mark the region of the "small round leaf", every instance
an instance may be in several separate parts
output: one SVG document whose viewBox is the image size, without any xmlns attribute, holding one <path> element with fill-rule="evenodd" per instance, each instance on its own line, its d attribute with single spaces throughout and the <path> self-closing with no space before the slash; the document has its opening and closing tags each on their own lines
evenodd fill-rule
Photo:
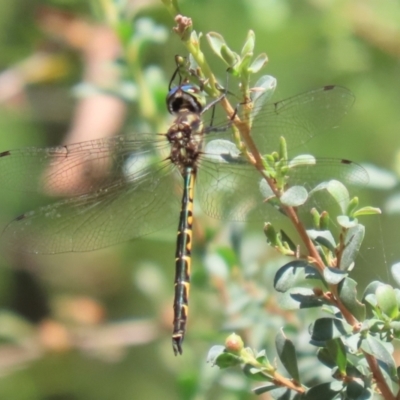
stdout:
<svg viewBox="0 0 400 400">
<path fill-rule="evenodd" d="M 306 189 L 302 186 L 293 186 L 284 192 L 280 199 L 283 204 L 287 206 L 294 207 L 296 207 L 300 206 L 306 202 L 308 198 L 308 193 Z"/>
</svg>

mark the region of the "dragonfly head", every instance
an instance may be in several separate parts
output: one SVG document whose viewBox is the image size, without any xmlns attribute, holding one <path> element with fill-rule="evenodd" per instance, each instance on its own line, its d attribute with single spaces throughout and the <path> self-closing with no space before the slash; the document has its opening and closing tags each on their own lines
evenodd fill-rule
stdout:
<svg viewBox="0 0 400 400">
<path fill-rule="evenodd" d="M 187 111 L 198 114 L 201 114 L 206 104 L 206 100 L 204 95 L 202 91 L 197 87 L 190 84 L 186 84 L 177 86 L 171 89 L 168 94 L 166 99 L 168 111 L 172 114 L 176 114 L 183 111 Z"/>
</svg>

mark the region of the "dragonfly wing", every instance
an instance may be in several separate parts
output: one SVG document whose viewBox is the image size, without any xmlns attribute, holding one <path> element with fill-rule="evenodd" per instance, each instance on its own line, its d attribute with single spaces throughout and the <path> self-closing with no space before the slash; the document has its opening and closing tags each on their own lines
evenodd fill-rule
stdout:
<svg viewBox="0 0 400 400">
<path fill-rule="evenodd" d="M 286 139 L 288 148 L 295 148 L 306 143 L 312 138 L 325 130 L 335 127 L 352 106 L 355 99 L 354 95 L 348 89 L 338 86 L 325 86 L 275 103 L 265 102 L 256 103 L 250 114 L 252 121 L 251 135 L 258 148 L 259 152 L 263 154 L 278 150 L 281 135 Z M 231 138 L 231 132 L 225 118 L 222 122 L 214 124 L 208 136 L 209 139 L 218 138 Z M 213 129 L 218 133 L 212 133 Z"/>
<path fill-rule="evenodd" d="M 156 231 L 171 223 L 177 216 L 179 208 L 179 198 L 174 190 L 176 182 L 171 173 L 173 166 L 167 162 L 154 164 L 152 169 L 148 168 L 141 169 L 139 174 L 131 175 L 131 179 L 120 179 L 93 192 L 68 198 L 26 213 L 17 218 L 6 227 L 0 240 L 9 248 L 30 253 L 45 254 L 50 254 L 75 251 L 87 251 L 102 248 Z"/>
<path fill-rule="evenodd" d="M 205 213 L 217 219 L 239 220 L 250 219 L 271 221 L 282 215 L 278 210 L 267 201 L 273 194 L 265 180 L 257 170 L 241 158 L 234 158 L 230 161 L 225 157 L 226 162 L 216 162 L 216 160 L 204 158 L 202 162 L 202 167 L 199 172 L 199 198 Z M 316 159 L 310 156 L 292 160 L 288 162 L 289 170 L 286 179 L 287 188 L 295 186 L 303 186 L 309 194 L 318 186 L 325 187 L 321 184 L 335 180 L 341 182 L 353 194 L 368 183 L 368 175 L 364 168 L 357 164 L 346 160 L 334 159 Z M 349 200 L 346 191 L 333 197 L 329 195 L 317 196 L 311 195 L 306 203 L 298 208 L 308 212 L 313 206 L 321 211 L 334 203 L 339 203 L 340 206 Z"/>
<path fill-rule="evenodd" d="M 313 190 L 316 186 L 324 182 L 335 180 L 339 181 L 345 185 L 350 190 L 354 192 L 368 184 L 369 178 L 367 171 L 363 167 L 356 163 L 345 159 L 327 158 L 321 158 L 317 159 L 311 156 L 300 156 L 286 163 L 289 168 L 287 181 L 289 186 L 299 185 L 304 187 L 309 191 Z"/>
<path fill-rule="evenodd" d="M 278 150 L 279 140 L 281 136 L 285 137 L 289 148 L 294 148 L 304 144 L 312 138 L 323 131 L 334 127 L 353 105 L 355 98 L 353 94 L 347 89 L 339 86 L 326 86 L 321 88 L 301 94 L 279 102 L 266 104 L 258 109 L 256 105 L 253 111 L 254 118 L 251 131 L 252 136 L 261 152 L 270 152 Z"/>
<path fill-rule="evenodd" d="M 311 208 L 315 207 L 319 212 L 324 211 L 333 211 L 333 205 L 336 204 L 336 211 L 342 214 L 346 213 L 351 197 L 368 184 L 369 179 L 367 171 L 360 165 L 351 161 L 342 159 L 316 159 L 310 156 L 302 156 L 288 162 L 288 173 L 286 181 L 288 187 L 299 186 L 305 188 L 308 193 L 308 200 L 300 208 L 301 212 L 309 214 Z"/>
<path fill-rule="evenodd" d="M 152 157 L 163 147 L 167 145 L 163 135 L 145 134 L 144 135 L 118 136 L 111 138 L 100 139 L 69 145 L 43 148 L 31 147 L 7 151 L 0 153 L 0 183 L 3 190 L 11 189 L 23 191 L 38 192 L 54 196 L 72 196 L 91 192 L 106 186 L 112 181 L 120 177 L 122 167 L 129 156 L 134 152 L 137 160 Z"/>
<path fill-rule="evenodd" d="M 257 171 L 244 160 L 235 163 L 215 162 L 203 158 L 198 175 L 198 197 L 204 212 L 211 217 L 218 219 L 238 221 L 242 221 L 246 219 L 250 211 L 258 205 L 262 204 L 262 196 L 259 190 L 259 183 L 261 176 Z"/>
<path fill-rule="evenodd" d="M 164 135 L 144 134 L 101 139 L 65 146 L 45 148 L 28 148 L 0 153 L 0 182 L 3 191 L 7 188 L 42 192 L 47 195 L 71 197 L 22 215 L 8 225 L 3 233 L 2 241 L 12 247 L 35 253 L 57 253 L 71 251 L 81 251 L 97 249 L 149 233 L 165 226 L 171 218 L 170 207 L 175 210 L 179 207 L 171 187 L 173 180 L 170 174 L 172 167 L 167 161 L 162 162 L 162 152 L 169 147 Z"/>
</svg>

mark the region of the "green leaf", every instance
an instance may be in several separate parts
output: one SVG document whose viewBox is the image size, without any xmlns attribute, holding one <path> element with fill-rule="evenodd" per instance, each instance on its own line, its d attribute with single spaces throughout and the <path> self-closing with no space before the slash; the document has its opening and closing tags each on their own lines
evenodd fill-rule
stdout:
<svg viewBox="0 0 400 400">
<path fill-rule="evenodd" d="M 345 349 L 347 350 L 348 358 L 348 364 L 346 368 L 346 374 L 351 377 L 356 381 L 361 384 L 364 385 L 364 381 L 363 380 L 365 376 L 364 375 L 362 371 L 350 363 L 353 361 L 354 362 L 355 361 L 351 354 L 349 354 L 349 349 Z M 347 344 L 345 341 L 345 345 Z"/>
<path fill-rule="evenodd" d="M 310 211 L 310 213 L 312 217 L 312 225 L 314 229 L 312 230 L 319 230 L 320 228 L 320 224 L 321 216 L 319 212 L 316 208 L 312 208 Z"/>
<path fill-rule="evenodd" d="M 270 100 L 274 92 L 277 85 L 277 80 L 272 76 L 268 75 L 264 75 L 260 77 L 251 90 L 251 99 L 254 104 L 254 108 L 251 114 L 252 118 L 262 109 L 262 105 Z"/>
<path fill-rule="evenodd" d="M 206 36 L 208 42 L 211 48 L 215 54 L 221 58 L 222 58 L 221 54 L 221 50 L 222 46 L 227 46 L 226 42 L 222 35 L 216 32 L 209 32 Z"/>
<path fill-rule="evenodd" d="M 339 225 L 346 229 L 349 229 L 356 226 L 358 224 L 358 220 L 354 218 L 352 218 L 346 215 L 339 215 L 341 216 L 337 216 L 337 221 Z"/>
<path fill-rule="evenodd" d="M 334 318 L 328 318 L 326 317 L 317 319 L 311 326 L 311 336 L 312 340 L 319 343 L 346 335 L 352 332 L 352 327 L 344 321 L 340 319 Z"/>
<path fill-rule="evenodd" d="M 323 182 L 310 191 L 310 195 L 315 193 L 324 191 L 328 193 L 335 201 L 339 206 L 343 214 L 345 214 L 350 200 L 349 193 L 346 187 L 340 182 L 336 180 L 332 180 L 325 182 Z"/>
<path fill-rule="evenodd" d="M 364 388 L 363 383 L 362 381 L 352 380 L 347 385 L 346 389 L 346 393 L 349 399 L 365 400 L 370 399 L 372 394 L 371 392 Z"/>
<path fill-rule="evenodd" d="M 269 200 L 268 203 L 272 205 L 272 201 L 271 203 L 270 200 L 275 198 L 275 195 L 273 191 L 269 185 L 266 180 L 262 179 L 259 185 L 259 189 L 261 194 L 264 199 L 268 199 Z"/>
<path fill-rule="evenodd" d="M 358 283 L 352 279 L 348 277 L 341 281 L 338 287 L 338 291 L 339 297 L 348 310 L 360 321 L 362 321 L 365 319 L 366 313 L 365 305 L 357 300 L 357 293 L 356 288 Z"/>
<path fill-rule="evenodd" d="M 330 251 L 334 252 L 336 248 L 336 245 L 335 240 L 332 234 L 329 230 L 315 230 L 309 229 L 311 230 L 307 230 L 307 233 L 310 238 L 314 241 L 322 245 L 330 250 Z"/>
<path fill-rule="evenodd" d="M 212 365 L 216 365 L 221 369 L 223 369 L 236 366 L 242 364 L 242 360 L 239 356 L 224 352 L 218 356 L 212 364 Z"/>
<path fill-rule="evenodd" d="M 382 212 L 379 208 L 367 206 L 359 209 L 354 212 L 352 216 L 356 218 L 357 217 L 365 215 L 378 215 L 382 214 Z"/>
<path fill-rule="evenodd" d="M 315 240 L 316 244 L 318 244 L 321 246 L 325 247 L 331 251 L 333 254 L 335 251 L 335 247 L 331 245 L 333 244 L 323 236 L 317 236 Z"/>
<path fill-rule="evenodd" d="M 184 41 L 186 41 L 190 40 L 190 42 L 194 48 L 198 51 L 200 50 L 200 40 L 202 36 L 202 33 L 197 34 L 197 32 L 193 30 L 193 27 L 194 26 L 190 25 L 185 28 L 185 30 L 180 38 Z"/>
<path fill-rule="evenodd" d="M 254 74 L 258 72 L 267 64 L 268 60 L 268 58 L 266 54 L 264 53 L 260 53 L 256 58 L 250 65 L 248 68 L 248 70 L 249 72 Z"/>
<path fill-rule="evenodd" d="M 379 286 L 384 285 L 382 282 L 378 281 L 372 281 L 372 282 L 368 284 L 366 288 L 364 290 L 362 301 L 363 302 L 368 295 L 373 295 L 375 296 L 376 291 Z"/>
<path fill-rule="evenodd" d="M 340 262 L 340 269 L 346 271 L 350 269 L 354 262 L 356 257 L 357 257 L 358 253 L 363 241 L 365 233 L 365 228 L 362 224 L 357 224 L 352 227 L 347 231 L 344 242 L 345 246 Z"/>
<path fill-rule="evenodd" d="M 238 55 L 238 62 L 231 66 L 235 65 L 235 71 L 238 76 L 241 76 L 243 82 L 243 78 L 245 80 L 247 85 L 249 82 L 249 73 L 248 69 L 251 62 L 252 56 L 252 54 L 247 53 L 246 55 L 241 58 Z"/>
<path fill-rule="evenodd" d="M 337 268 L 329 267 L 325 267 L 324 270 L 324 277 L 325 281 L 329 284 L 335 285 L 339 284 L 342 280 L 348 276 L 348 274 L 344 271 L 342 271 Z"/>
<path fill-rule="evenodd" d="M 394 290 L 392 286 L 388 285 L 382 285 L 377 288 L 376 293 L 375 292 L 378 305 L 382 311 L 385 315 L 392 319 L 396 318 L 399 314 L 399 312 L 396 295 Z"/>
<path fill-rule="evenodd" d="M 283 330 L 281 329 L 276 336 L 275 341 L 277 352 L 279 358 L 286 370 L 289 374 L 296 382 L 300 382 L 299 372 L 298 369 L 297 358 L 294 345 L 284 334 Z"/>
<path fill-rule="evenodd" d="M 216 358 L 223 354 L 225 350 L 225 347 L 223 346 L 217 345 L 219 346 L 214 346 L 208 351 L 207 358 L 207 362 L 208 362 L 214 365 L 215 363 Z"/>
<path fill-rule="evenodd" d="M 316 295 L 312 289 L 302 288 L 293 288 L 288 291 L 283 295 L 279 299 L 279 303 L 282 308 L 288 310 L 292 310 L 303 309 L 307 308 L 320 307 L 327 302 L 323 299 Z"/>
<path fill-rule="evenodd" d="M 254 356 L 257 362 L 267 368 L 273 368 L 270 363 L 267 357 L 265 349 L 263 349 Z"/>
<path fill-rule="evenodd" d="M 306 202 L 308 198 L 308 193 L 306 189 L 304 187 L 300 186 L 293 186 L 286 190 L 280 198 L 280 201 L 285 205 L 291 207 L 296 207 L 300 206 Z"/>
<path fill-rule="evenodd" d="M 357 353 L 358 351 L 361 340 L 361 335 L 363 335 L 359 332 L 345 337 L 340 338 L 342 339 L 342 340 L 348 348 L 348 352 Z"/>
<path fill-rule="evenodd" d="M 332 180 L 328 182 L 327 190 L 336 201 L 339 206 L 340 206 L 343 213 L 345 213 L 348 207 L 350 201 L 349 194 L 349 193 L 346 187 L 340 181 L 334 180 Z"/>
<path fill-rule="evenodd" d="M 327 211 L 323 211 L 320 216 L 320 220 L 319 229 L 324 230 L 328 230 L 329 228 L 330 220 L 330 216 L 328 212 Z"/>
<path fill-rule="evenodd" d="M 342 341 L 338 338 L 335 339 L 329 340 L 326 343 L 326 347 L 329 351 L 338 369 L 343 376 L 346 372 L 347 360 L 345 347 Z"/>
<path fill-rule="evenodd" d="M 331 369 L 333 369 L 336 365 L 335 361 L 332 355 L 329 350 L 325 347 L 322 347 L 318 349 L 317 356 L 318 360 L 324 365 Z"/>
<path fill-rule="evenodd" d="M 266 223 L 264 226 L 264 233 L 267 239 L 267 243 L 273 247 L 277 246 L 281 243 L 280 242 L 277 232 L 275 230 L 275 229 L 271 223 Z"/>
<path fill-rule="evenodd" d="M 305 166 L 310 165 L 314 165 L 316 164 L 316 160 L 314 156 L 306 154 L 301 154 L 303 155 L 299 155 L 290 160 L 288 164 L 289 168 L 296 168 L 303 165 Z"/>
<path fill-rule="evenodd" d="M 389 374 L 393 377 L 397 377 L 397 371 L 395 362 L 392 356 L 382 342 L 370 335 L 366 335 L 368 336 L 362 340 L 361 349 L 367 353 L 375 357 L 382 362 L 388 367 Z"/>
<path fill-rule="evenodd" d="M 376 318 L 371 318 L 364 321 L 363 327 L 363 329 L 365 325 L 371 332 L 381 332 L 384 327 L 385 323 L 380 319 Z"/>
<path fill-rule="evenodd" d="M 241 365 L 245 362 L 244 359 L 244 355 L 248 356 L 245 350 L 247 350 L 252 354 L 251 350 L 246 348 L 243 352 L 238 349 L 241 355 L 240 356 L 227 350 L 227 348 L 219 345 L 220 346 L 213 346 L 209 351 L 207 357 L 207 361 L 213 365 L 211 366 L 217 365 L 221 369 L 232 367 L 239 365 Z"/>
<path fill-rule="evenodd" d="M 303 286 L 305 285 L 314 286 L 315 281 L 321 281 L 322 279 L 320 273 L 312 266 L 303 260 L 295 260 L 286 264 L 279 269 L 275 275 L 274 282 L 274 286 L 276 290 L 280 292 L 284 292 L 296 286 Z"/>
<path fill-rule="evenodd" d="M 214 160 L 216 160 L 221 163 L 234 163 L 240 161 L 240 157 L 241 153 L 240 151 L 233 142 L 223 139 L 216 139 L 212 140 L 206 144 L 205 150 L 207 153 L 207 158 Z"/>
<path fill-rule="evenodd" d="M 353 215 L 356 208 L 359 204 L 359 200 L 358 197 L 353 197 L 350 201 L 348 206 L 347 208 L 346 215 L 353 217 L 355 216 Z"/>
<path fill-rule="evenodd" d="M 294 253 L 297 251 L 297 247 L 293 241 L 291 239 L 286 233 L 284 230 L 280 230 L 280 233 L 281 241 L 291 249 Z"/>
<path fill-rule="evenodd" d="M 289 159 L 288 158 L 287 143 L 285 138 L 281 136 L 279 139 L 279 158 L 285 160 Z"/>
<path fill-rule="evenodd" d="M 217 358 L 218 357 L 225 352 L 225 347 L 220 345 L 217 345 L 212 347 L 211 348 L 208 353 L 207 358 L 207 362 L 212 363 L 210 364 L 215 365 L 215 362 Z"/>
<path fill-rule="evenodd" d="M 240 59 L 237 53 L 233 52 L 227 45 L 223 44 L 222 44 L 220 48 L 220 55 L 223 60 L 228 66 L 232 68 L 233 67 L 237 64 Z"/>
<path fill-rule="evenodd" d="M 250 364 L 245 364 L 243 368 L 243 373 L 251 380 L 264 382 L 269 379 L 268 378 L 264 372 L 262 368 L 257 368 Z"/>
<path fill-rule="evenodd" d="M 243 58 L 246 54 L 250 53 L 253 54 L 255 42 L 255 36 L 254 31 L 250 30 L 249 30 L 244 44 L 241 51 L 241 55 Z"/>
<path fill-rule="evenodd" d="M 328 382 L 316 385 L 309 389 L 303 397 L 303 399 L 308 400 L 328 400 L 335 399 L 338 395 L 343 389 L 343 383 L 336 381 Z"/>
</svg>

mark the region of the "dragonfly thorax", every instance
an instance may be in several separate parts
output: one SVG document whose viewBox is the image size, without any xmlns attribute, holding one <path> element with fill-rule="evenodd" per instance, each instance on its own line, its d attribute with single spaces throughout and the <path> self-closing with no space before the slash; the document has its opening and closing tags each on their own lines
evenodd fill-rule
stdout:
<svg viewBox="0 0 400 400">
<path fill-rule="evenodd" d="M 199 114 L 186 111 L 181 111 L 179 115 L 168 131 L 167 134 L 167 139 L 171 144 L 170 161 L 179 167 L 181 174 L 186 167 L 196 167 L 196 164 L 202 149 L 203 139 L 203 125 Z"/>
</svg>

